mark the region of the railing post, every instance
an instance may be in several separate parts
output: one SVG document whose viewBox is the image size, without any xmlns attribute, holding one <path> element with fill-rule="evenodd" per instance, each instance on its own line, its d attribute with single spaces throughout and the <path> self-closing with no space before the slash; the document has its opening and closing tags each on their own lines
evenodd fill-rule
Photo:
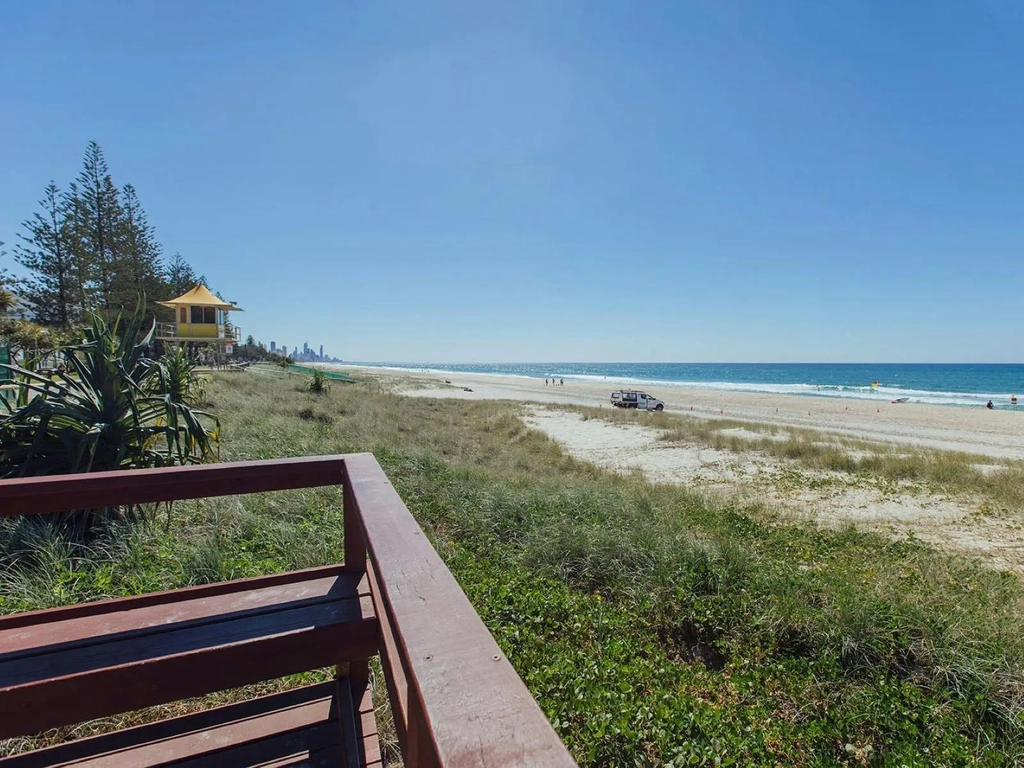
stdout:
<svg viewBox="0 0 1024 768">
<path fill-rule="evenodd" d="M 405 749 L 402 754 L 406 768 L 438 768 L 438 764 L 429 735 L 429 730 L 426 725 L 421 703 L 413 692 L 409 691 L 409 718 Z"/>
<path fill-rule="evenodd" d="M 360 512 L 350 479 L 347 464 L 343 464 L 342 477 L 344 534 L 344 570 L 349 573 L 365 574 L 367 569 L 367 554 L 363 527 Z M 367 660 L 349 662 L 347 675 L 354 684 L 365 684 L 369 678 L 369 664 Z M 338 675 L 343 674 L 339 668 Z"/>
<path fill-rule="evenodd" d="M 365 573 L 367 556 L 363 526 L 360 511 L 353 490 L 346 464 L 342 473 L 343 493 L 344 539 L 344 567 L 346 572 L 355 573 Z"/>
</svg>

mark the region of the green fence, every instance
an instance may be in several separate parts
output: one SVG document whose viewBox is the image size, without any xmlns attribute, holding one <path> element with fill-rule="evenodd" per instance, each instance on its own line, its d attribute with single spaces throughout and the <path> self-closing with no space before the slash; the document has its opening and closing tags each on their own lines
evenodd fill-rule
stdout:
<svg viewBox="0 0 1024 768">
<path fill-rule="evenodd" d="M 327 379 L 337 381 L 354 383 L 355 381 L 349 374 L 321 369 Z M 310 375 L 314 372 L 314 367 L 292 364 L 287 368 L 292 372 L 301 373 Z"/>
<path fill-rule="evenodd" d="M 0 342 L 0 384 L 13 379 L 8 365 L 11 363 L 10 346 L 8 342 Z"/>
</svg>

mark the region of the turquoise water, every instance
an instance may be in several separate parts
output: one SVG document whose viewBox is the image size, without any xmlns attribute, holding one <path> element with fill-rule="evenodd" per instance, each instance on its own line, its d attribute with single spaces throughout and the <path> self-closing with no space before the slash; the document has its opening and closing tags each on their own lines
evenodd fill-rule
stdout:
<svg viewBox="0 0 1024 768">
<path fill-rule="evenodd" d="M 991 399 L 997 408 L 1011 408 L 1010 397 L 1015 393 L 1021 398 L 1017 407 L 1024 411 L 1024 364 L 848 364 L 652 363 L 418 364 L 388 363 L 358 363 L 402 370 L 521 376 L 539 379 L 551 377 L 606 382 L 613 384 L 639 383 L 653 390 L 657 387 L 694 387 L 741 391 L 794 394 L 810 396 L 888 401 L 907 396 L 910 402 L 964 406 L 982 406 Z"/>
</svg>

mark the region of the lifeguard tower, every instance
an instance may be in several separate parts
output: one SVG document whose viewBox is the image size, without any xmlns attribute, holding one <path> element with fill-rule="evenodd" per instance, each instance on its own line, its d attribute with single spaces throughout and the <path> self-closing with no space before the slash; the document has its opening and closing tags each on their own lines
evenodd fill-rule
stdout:
<svg viewBox="0 0 1024 768">
<path fill-rule="evenodd" d="M 232 345 L 238 343 L 240 336 L 240 329 L 229 321 L 228 313 L 243 310 L 235 304 L 222 301 L 215 296 L 203 285 L 198 285 L 181 296 L 159 304 L 174 310 L 175 318 L 173 323 L 157 322 L 156 338 L 163 342 L 201 345 L 209 347 L 219 362 L 232 352 Z"/>
</svg>

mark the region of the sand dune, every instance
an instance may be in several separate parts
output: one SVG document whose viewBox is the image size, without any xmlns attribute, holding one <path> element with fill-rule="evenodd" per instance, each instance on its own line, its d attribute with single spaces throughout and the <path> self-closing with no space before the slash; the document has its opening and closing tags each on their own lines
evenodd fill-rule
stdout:
<svg viewBox="0 0 1024 768">
<path fill-rule="evenodd" d="M 610 409 L 609 394 L 617 385 L 567 380 L 562 387 L 527 378 L 460 374 L 391 373 L 367 367 L 355 373 L 386 378 L 402 394 L 414 397 L 509 400 L 532 405 L 523 410 L 525 424 L 544 432 L 572 456 L 626 474 L 639 473 L 652 482 L 682 484 L 740 505 L 755 514 L 783 522 L 803 520 L 826 526 L 852 524 L 897 536 L 912 534 L 942 548 L 978 556 L 994 567 L 1024 572 L 1024 530 L 1015 511 L 992 515 L 981 498 L 951 495 L 920 484 L 879 482 L 868 477 L 813 470 L 758 450 L 733 452 L 698 443 L 665 442 L 656 426 L 664 414 L 642 414 L 639 423 L 613 423 L 600 419 L 584 419 L 577 413 L 543 406 L 575 404 Z M 764 394 L 678 387 L 653 387 L 648 391 L 666 402 L 666 412 L 713 420 L 728 419 L 797 428 L 884 443 L 963 451 L 998 458 L 1024 459 L 1024 413 L 913 404 L 895 404 L 778 394 Z M 765 434 L 722 423 L 722 436 L 763 440 Z M 999 469 L 980 460 L 977 467 Z M 849 448 L 852 455 L 871 451 Z"/>
<path fill-rule="evenodd" d="M 666 402 L 668 411 L 709 419 L 724 418 L 805 428 L 876 441 L 916 445 L 975 453 L 994 457 L 1024 459 L 1024 412 L 905 403 L 899 404 L 782 394 L 765 394 L 684 387 L 658 386 L 649 391 Z M 511 400 L 523 402 L 556 403 L 609 407 L 609 393 L 621 385 L 566 379 L 564 386 L 546 386 L 542 380 L 510 376 L 417 373 L 403 375 L 416 379 L 416 388 L 406 388 L 405 393 L 413 396 Z M 382 375 L 381 369 L 367 368 L 359 372 Z M 462 391 L 461 387 L 469 387 L 473 392 Z"/>
</svg>

